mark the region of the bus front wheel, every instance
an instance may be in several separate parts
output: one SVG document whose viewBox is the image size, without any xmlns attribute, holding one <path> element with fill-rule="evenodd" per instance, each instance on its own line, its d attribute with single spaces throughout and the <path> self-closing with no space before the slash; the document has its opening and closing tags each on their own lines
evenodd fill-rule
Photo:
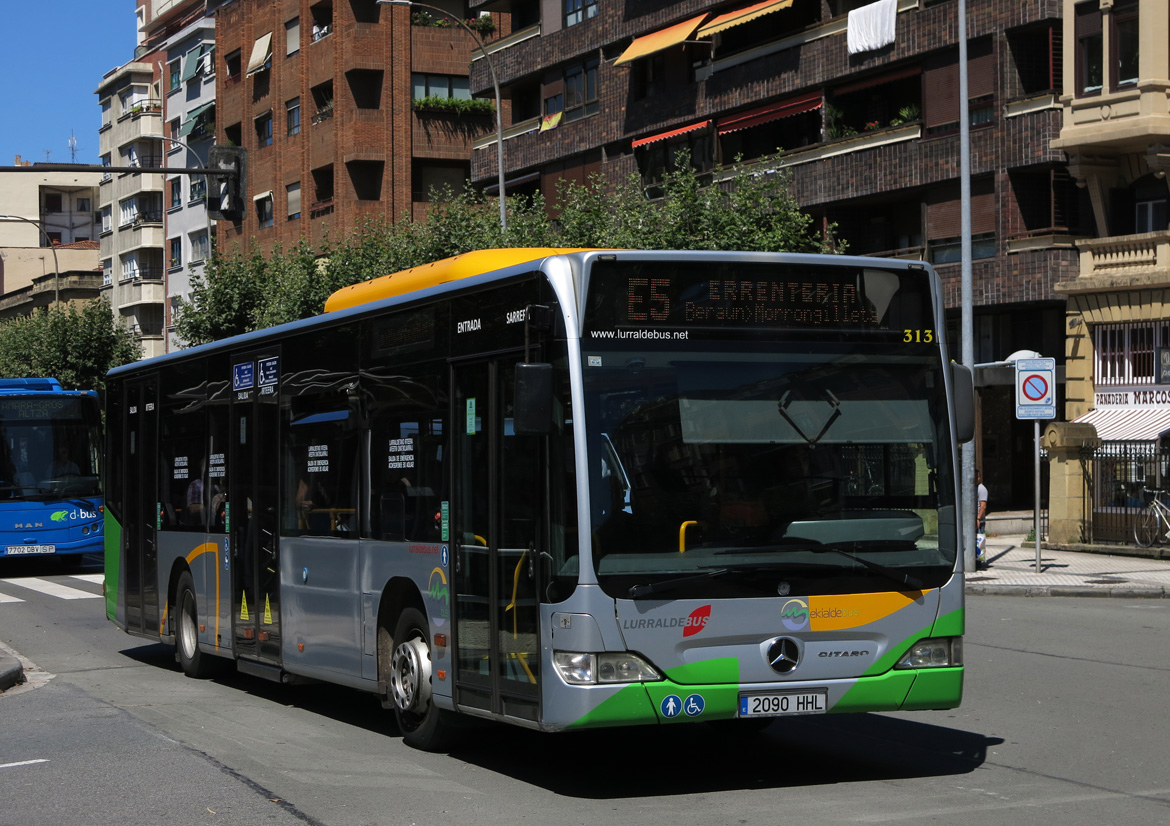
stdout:
<svg viewBox="0 0 1170 826">
<path fill-rule="evenodd" d="M 432 660 L 426 619 L 416 608 L 406 608 L 396 624 L 390 670 L 389 689 L 399 729 L 406 744 L 427 751 L 443 751 L 452 739 L 453 714 L 434 705 L 432 693 Z"/>
<path fill-rule="evenodd" d="M 177 658 L 184 673 L 189 677 L 203 679 L 212 676 L 215 669 L 212 657 L 199 650 L 198 643 L 198 626 L 197 603 L 192 576 L 189 571 L 183 571 L 178 581 L 176 591 L 176 648 Z"/>
</svg>

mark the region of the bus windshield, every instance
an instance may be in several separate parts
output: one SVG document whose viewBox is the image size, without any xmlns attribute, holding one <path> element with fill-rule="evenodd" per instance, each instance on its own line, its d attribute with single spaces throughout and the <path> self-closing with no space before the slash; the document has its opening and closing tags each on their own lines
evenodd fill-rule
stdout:
<svg viewBox="0 0 1170 826">
<path fill-rule="evenodd" d="M 0 399 L 0 500 L 34 501 L 76 497 L 92 497 L 100 495 L 99 439 L 99 414 L 96 400 L 88 396 L 57 397 L 9 396 Z"/>
<path fill-rule="evenodd" d="M 838 345 L 811 354 L 805 346 L 767 354 L 616 350 L 586 355 L 585 383 L 590 467 L 594 563 L 600 582 L 612 596 L 629 596 L 631 588 L 669 579 L 694 595 L 775 596 L 782 583 L 802 594 L 891 590 L 891 584 L 938 586 L 949 575 L 955 560 L 954 536 L 939 533 L 939 503 L 951 476 L 941 364 L 927 356 Z"/>
</svg>

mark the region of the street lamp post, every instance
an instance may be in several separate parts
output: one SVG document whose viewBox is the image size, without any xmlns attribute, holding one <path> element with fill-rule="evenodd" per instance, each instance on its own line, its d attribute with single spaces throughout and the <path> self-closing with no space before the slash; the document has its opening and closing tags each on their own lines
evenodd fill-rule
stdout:
<svg viewBox="0 0 1170 826">
<path fill-rule="evenodd" d="M 498 180 L 500 224 L 502 233 L 506 231 L 506 212 L 503 150 L 504 146 L 501 97 L 498 78 L 492 59 L 483 42 L 476 32 L 460 19 L 451 15 L 448 11 L 433 5 L 415 0 L 375 0 L 380 5 L 391 5 L 412 7 L 417 6 L 435 11 L 459 24 L 474 40 L 488 66 L 492 80 L 495 99 L 497 142 L 497 176 Z"/>
<path fill-rule="evenodd" d="M 55 271 L 55 289 L 54 304 L 60 305 L 60 272 L 57 254 L 52 240 L 44 229 L 40 222 L 22 216 L 8 215 L 0 215 L 0 220 L 17 220 L 26 222 L 36 227 L 44 237 L 53 255 Z"/>
</svg>

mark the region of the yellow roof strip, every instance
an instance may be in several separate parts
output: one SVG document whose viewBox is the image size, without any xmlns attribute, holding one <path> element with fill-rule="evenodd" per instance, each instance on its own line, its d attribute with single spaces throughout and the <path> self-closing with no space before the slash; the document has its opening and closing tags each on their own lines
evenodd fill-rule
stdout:
<svg viewBox="0 0 1170 826">
<path fill-rule="evenodd" d="M 554 255 L 582 251 L 582 248 L 509 248 L 477 250 L 411 268 L 339 289 L 326 300 L 325 312 L 333 312 L 388 298 L 402 295 L 519 264 L 536 261 Z"/>
</svg>

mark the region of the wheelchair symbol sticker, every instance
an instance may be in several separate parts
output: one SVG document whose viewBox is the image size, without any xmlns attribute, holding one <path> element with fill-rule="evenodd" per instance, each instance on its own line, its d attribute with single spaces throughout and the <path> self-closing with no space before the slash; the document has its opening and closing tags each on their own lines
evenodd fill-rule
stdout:
<svg viewBox="0 0 1170 826">
<path fill-rule="evenodd" d="M 693 694 L 687 697 L 683 704 L 683 711 L 689 717 L 695 717 L 703 713 L 705 706 L 705 700 L 701 695 Z"/>
</svg>

